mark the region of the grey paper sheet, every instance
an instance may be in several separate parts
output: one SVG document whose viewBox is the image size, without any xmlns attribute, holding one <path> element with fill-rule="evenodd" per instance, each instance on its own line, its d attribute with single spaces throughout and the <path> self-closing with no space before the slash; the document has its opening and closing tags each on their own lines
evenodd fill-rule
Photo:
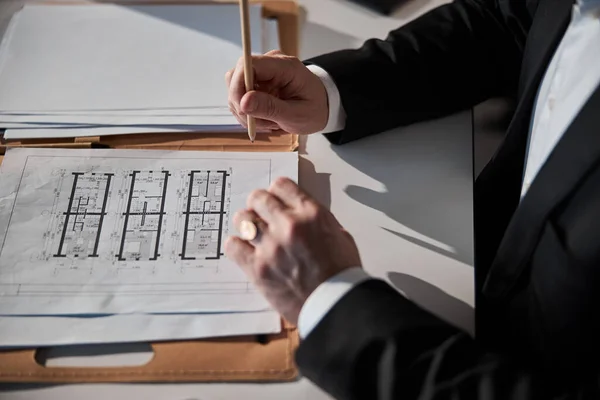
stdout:
<svg viewBox="0 0 600 400">
<path fill-rule="evenodd" d="M 150 113 L 156 110 L 219 108 L 220 117 L 206 115 L 186 116 L 183 123 L 204 124 L 203 116 L 209 117 L 205 124 L 214 125 L 211 119 L 219 119 L 218 124 L 229 125 L 236 122 L 222 110 L 227 108 L 227 93 L 223 78 L 225 72 L 234 65 L 242 54 L 238 5 L 97 5 L 26 5 L 12 20 L 0 48 L 0 120 L 12 111 L 23 113 L 88 111 L 94 113 L 112 109 L 117 113 L 133 109 Z M 252 6 L 251 11 L 252 41 L 256 51 L 260 52 L 262 24 L 260 6 Z M 155 121 L 144 121 L 143 116 L 127 117 L 120 115 L 108 115 L 105 123 L 100 115 L 95 115 L 93 122 L 109 124 L 119 117 L 119 124 L 144 122 L 148 125 Z M 37 123 L 44 118 L 37 115 L 11 115 L 7 122 L 28 122 L 29 116 Z M 162 115 L 170 123 L 178 122 L 176 116 Z M 80 116 L 74 116 L 73 122 L 81 122 Z"/>
</svg>

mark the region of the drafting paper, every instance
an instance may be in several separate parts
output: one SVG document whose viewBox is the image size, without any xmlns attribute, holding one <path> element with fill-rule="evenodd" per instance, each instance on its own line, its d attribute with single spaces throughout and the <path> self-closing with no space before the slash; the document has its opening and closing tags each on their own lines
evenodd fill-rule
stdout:
<svg viewBox="0 0 600 400">
<path fill-rule="evenodd" d="M 0 111 L 0 119 L 6 116 L 15 117 L 40 116 L 46 115 L 81 116 L 119 116 L 123 115 L 128 116 L 186 116 L 209 115 L 228 115 L 231 113 L 228 106 L 218 106 L 193 107 L 185 107 L 181 108 L 175 107 L 144 109 L 139 108 L 123 109 L 117 109 L 111 108 L 100 110 L 22 110 Z"/>
<path fill-rule="evenodd" d="M 272 311 L 245 313 L 179 314 L 139 314 L 75 317 L 41 316 L 32 317 L 8 316 L 0 316 L 0 347 L 23 347 L 135 342 L 146 342 L 166 340 L 181 340 L 257 334 L 272 334 L 281 332 L 281 320 L 278 314 Z"/>
<path fill-rule="evenodd" d="M 227 92 L 223 74 L 236 63 L 242 52 L 238 5 L 136 5 L 88 4 L 84 5 L 26 5 L 12 20 L 0 52 L 0 111 L 21 110 L 56 111 L 67 110 L 146 109 L 227 106 Z M 261 7 L 255 4 L 251 9 L 251 39 L 256 51 L 261 51 Z"/>
<path fill-rule="evenodd" d="M 132 127 L 116 127 L 100 125 L 76 125 L 74 126 L 57 126 L 52 128 L 40 127 L 15 128 L 7 129 L 4 134 L 4 139 L 29 139 L 53 137 L 58 138 L 106 136 L 126 134 L 147 133 L 171 133 L 194 132 L 238 132 L 243 130 L 240 125 L 232 126 L 212 126 L 178 125 L 158 127 L 154 126 Z"/>
<path fill-rule="evenodd" d="M 0 235 L 0 315 L 42 315 L 248 311 L 267 310 L 269 306 L 238 267 L 223 256 L 223 241 L 233 230 L 231 214 L 244 207 L 249 193 L 256 188 L 266 188 L 275 177 L 284 175 L 297 180 L 297 153 L 244 153 L 132 150 L 9 149 L 0 168 L 0 226 L 5 228 Z"/>
<path fill-rule="evenodd" d="M 245 130 L 232 115 L 228 108 L 196 110 L 192 109 L 151 111 L 147 110 L 132 111 L 78 112 L 71 113 L 59 112 L 47 112 L 34 114 L 20 112 L 0 113 L 0 127 L 6 128 L 5 139 L 14 139 L 60 137 L 99 136 L 140 133 L 199 132 L 236 132 Z"/>
<path fill-rule="evenodd" d="M 156 126 L 125 127 L 97 125 L 88 126 L 82 125 L 77 125 L 73 126 L 57 126 L 53 128 L 39 128 L 41 127 L 28 128 L 6 129 L 4 136 L 5 139 L 28 139 L 54 137 L 67 138 L 76 137 L 105 136 L 125 134 L 148 133 L 173 133 L 196 132 L 240 132 L 246 130 L 239 125 L 234 126 L 222 125 L 207 126 L 183 125 L 175 125 L 158 127 Z"/>
<path fill-rule="evenodd" d="M 111 113 L 68 114 L 56 113 L 36 114 L 22 115 L 28 113 L 12 113 L 0 114 L 0 126 L 5 128 L 18 127 L 19 124 L 27 126 L 46 125 L 53 124 L 65 126 L 76 124 L 96 124 L 126 126 L 127 125 L 142 125 L 147 126 L 160 125 L 225 125 L 240 126 L 238 122 L 228 108 L 226 111 L 206 110 L 197 114 L 163 114 L 163 115 L 120 113 L 109 114 Z"/>
</svg>

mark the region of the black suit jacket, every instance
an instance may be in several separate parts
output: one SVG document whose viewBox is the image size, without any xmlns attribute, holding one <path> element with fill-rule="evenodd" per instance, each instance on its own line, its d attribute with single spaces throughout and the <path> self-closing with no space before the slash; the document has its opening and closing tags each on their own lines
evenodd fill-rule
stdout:
<svg viewBox="0 0 600 400">
<path fill-rule="evenodd" d="M 339 399 L 545 399 L 600 398 L 600 309 L 600 90 L 596 89 L 555 148 L 520 204 L 519 200 L 529 128 L 536 94 L 547 66 L 569 23 L 572 0 L 458 0 L 431 12 L 392 33 L 384 40 L 368 40 L 360 49 L 335 52 L 306 61 L 326 68 L 338 86 L 347 118 L 345 130 L 327 135 L 331 142 L 341 144 L 396 127 L 466 109 L 492 96 L 512 96 L 518 104 L 502 145 L 479 176 L 474 186 L 475 232 L 476 339 L 438 319 L 404 298 L 382 281 L 370 280 L 353 289 L 332 309 L 299 347 L 296 360 L 303 374 Z"/>
</svg>

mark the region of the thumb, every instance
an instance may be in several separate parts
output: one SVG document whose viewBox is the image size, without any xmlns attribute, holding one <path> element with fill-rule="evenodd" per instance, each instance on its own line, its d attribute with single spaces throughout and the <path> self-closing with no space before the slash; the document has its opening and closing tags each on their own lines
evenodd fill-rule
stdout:
<svg viewBox="0 0 600 400">
<path fill-rule="evenodd" d="M 276 97 L 264 92 L 254 91 L 250 91 L 243 96 L 240 103 L 240 107 L 242 112 L 251 116 L 279 123 L 279 121 L 284 121 L 289 118 L 290 111 L 289 106 L 286 102 Z"/>
</svg>

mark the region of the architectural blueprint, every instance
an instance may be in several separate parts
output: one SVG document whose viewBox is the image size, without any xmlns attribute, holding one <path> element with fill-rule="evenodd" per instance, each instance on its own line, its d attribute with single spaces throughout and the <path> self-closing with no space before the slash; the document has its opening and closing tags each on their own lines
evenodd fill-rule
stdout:
<svg viewBox="0 0 600 400">
<path fill-rule="evenodd" d="M 0 314 L 45 314 L 49 315 L 130 313 L 135 312 L 157 313 L 253 311 L 269 309 L 268 305 L 249 283 L 241 270 L 223 255 L 223 246 L 227 236 L 234 233 L 231 218 L 235 211 L 244 207 L 248 193 L 257 188 L 266 188 L 273 177 L 287 176 L 297 180 L 297 155 L 293 153 L 242 153 L 123 150 L 14 149 L 9 151 L 0 169 Z"/>
</svg>

